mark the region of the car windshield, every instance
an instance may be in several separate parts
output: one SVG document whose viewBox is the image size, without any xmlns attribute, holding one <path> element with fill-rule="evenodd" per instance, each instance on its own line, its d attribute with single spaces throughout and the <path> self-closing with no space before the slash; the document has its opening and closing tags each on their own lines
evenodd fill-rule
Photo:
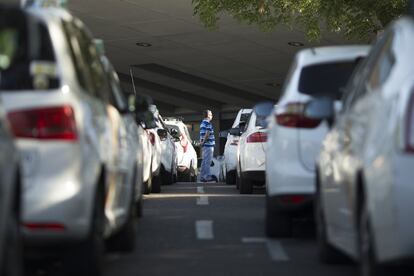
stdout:
<svg viewBox="0 0 414 276">
<path fill-rule="evenodd" d="M 44 24 L 32 19 L 28 22 L 28 16 L 22 12 L 18 12 L 6 13 L 0 12 L 0 90 L 14 91 L 25 90 L 37 90 L 54 89 L 59 87 L 59 82 L 57 76 L 54 53 L 51 40 L 49 33 Z"/>
<path fill-rule="evenodd" d="M 339 100 L 342 96 L 344 86 L 345 87 L 348 80 L 360 59 L 354 61 L 340 62 L 327 63 L 307 66 L 302 69 L 299 82 L 299 92 L 312 96 L 329 96 L 337 100 Z"/>
</svg>

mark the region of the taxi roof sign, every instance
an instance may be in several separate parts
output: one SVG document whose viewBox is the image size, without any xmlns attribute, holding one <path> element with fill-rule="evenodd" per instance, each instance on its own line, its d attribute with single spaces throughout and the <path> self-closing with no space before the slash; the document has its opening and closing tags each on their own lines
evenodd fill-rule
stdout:
<svg viewBox="0 0 414 276">
<path fill-rule="evenodd" d="M 67 0 L 21 0 L 21 6 L 25 8 L 28 7 L 35 7 L 40 8 L 55 7 L 66 8 L 67 6 Z"/>
</svg>

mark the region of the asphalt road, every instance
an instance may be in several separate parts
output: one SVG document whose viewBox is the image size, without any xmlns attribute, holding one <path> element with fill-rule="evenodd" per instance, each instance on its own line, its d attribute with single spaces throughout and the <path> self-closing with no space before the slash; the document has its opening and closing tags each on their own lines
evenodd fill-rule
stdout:
<svg viewBox="0 0 414 276">
<path fill-rule="evenodd" d="M 105 276 L 169 275 L 235 275 L 324 276 L 357 275 L 357 268 L 352 265 L 328 266 L 319 264 L 316 255 L 316 246 L 311 223 L 304 221 L 295 222 L 294 238 L 288 239 L 266 239 L 264 233 L 264 190 L 257 189 L 253 195 L 240 195 L 234 186 L 212 183 L 178 183 L 171 186 L 163 186 L 162 193 L 145 196 L 144 205 L 144 217 L 137 223 L 137 232 L 136 249 L 134 253 L 125 255 L 114 253 L 107 254 L 105 265 Z M 49 268 L 38 269 L 35 275 L 58 275 L 59 273 Z"/>
</svg>

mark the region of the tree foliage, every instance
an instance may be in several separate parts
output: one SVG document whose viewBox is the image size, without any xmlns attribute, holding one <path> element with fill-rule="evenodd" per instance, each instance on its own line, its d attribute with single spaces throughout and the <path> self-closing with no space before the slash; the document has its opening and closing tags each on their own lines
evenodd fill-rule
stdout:
<svg viewBox="0 0 414 276">
<path fill-rule="evenodd" d="M 224 14 L 228 14 L 240 21 L 250 24 L 257 24 L 263 31 L 270 31 L 280 24 L 291 26 L 299 26 L 304 29 L 309 39 L 314 40 L 321 38 L 321 30 L 326 28 L 330 31 L 343 33 L 349 38 L 366 39 L 378 31 L 383 29 L 390 22 L 403 14 L 406 8 L 408 0 L 192 0 L 194 7 L 194 14 L 198 15 L 205 26 L 211 29 L 217 28 L 220 16 Z"/>
</svg>

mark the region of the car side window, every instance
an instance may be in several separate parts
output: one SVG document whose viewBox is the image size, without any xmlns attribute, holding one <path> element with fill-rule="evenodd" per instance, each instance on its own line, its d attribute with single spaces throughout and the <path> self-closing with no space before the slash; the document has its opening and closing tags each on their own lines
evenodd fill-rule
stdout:
<svg viewBox="0 0 414 276">
<path fill-rule="evenodd" d="M 357 69 L 348 83 L 343 103 L 344 105 L 342 111 L 346 112 L 352 108 L 357 101 L 368 93 L 368 85 L 371 92 L 375 88 L 370 85 L 372 80 L 373 84 L 380 85 L 385 81 L 391 71 L 392 67 L 386 65 L 390 64 L 383 59 L 387 56 L 383 54 L 391 49 L 392 41 L 393 37 L 392 33 L 386 33 L 375 45 L 371 53 Z M 383 68 L 378 71 L 378 65 L 383 61 Z M 377 71 L 380 75 L 376 74 Z"/>
<path fill-rule="evenodd" d="M 372 72 L 371 72 L 368 83 L 371 89 L 375 90 L 385 83 L 389 76 L 395 63 L 395 57 L 392 48 L 394 35 L 390 34 L 384 42 L 384 45 L 379 54 L 378 58 L 373 66 Z"/>
<path fill-rule="evenodd" d="M 84 30 L 78 27 L 79 38 L 84 47 L 81 47 L 86 63 L 89 68 L 93 86 L 94 90 L 94 95 L 101 99 L 105 102 L 109 102 L 110 98 L 109 88 L 104 70 L 101 62 L 100 61 L 100 57 L 96 47 L 89 36 L 88 36 Z"/>
<path fill-rule="evenodd" d="M 90 73 L 84 60 L 82 54 L 81 45 L 79 41 L 78 42 L 77 30 L 74 25 L 72 21 L 68 22 L 63 20 L 62 24 L 69 45 L 71 57 L 73 61 L 75 69 L 78 82 L 81 87 L 87 92 L 92 94 L 93 90 L 92 85 L 90 81 Z"/>
</svg>

